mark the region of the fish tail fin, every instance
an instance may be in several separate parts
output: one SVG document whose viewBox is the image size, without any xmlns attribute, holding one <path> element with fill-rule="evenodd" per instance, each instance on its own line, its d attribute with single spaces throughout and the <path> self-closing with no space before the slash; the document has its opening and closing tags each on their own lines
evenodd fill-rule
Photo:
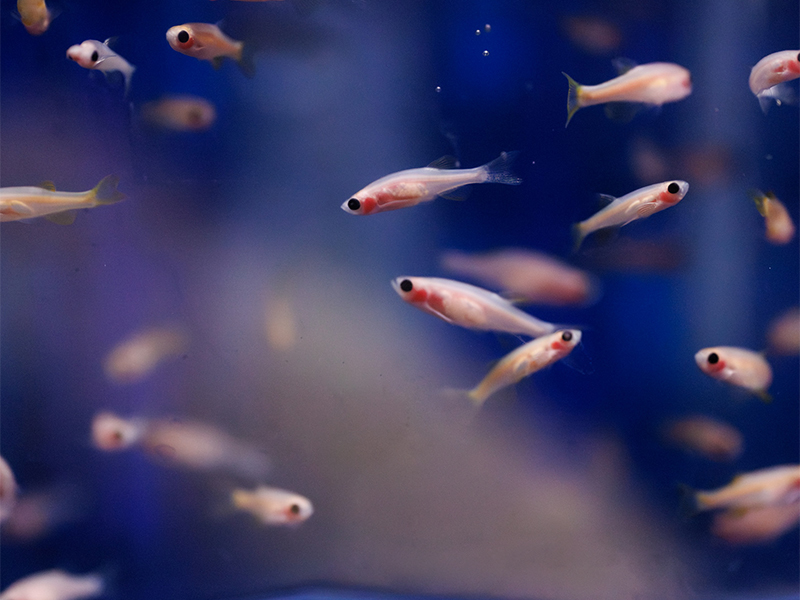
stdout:
<svg viewBox="0 0 800 600">
<path fill-rule="evenodd" d="M 756 390 L 755 394 L 761 401 L 767 404 L 772 403 L 773 399 L 771 395 L 765 390 Z"/>
<path fill-rule="evenodd" d="M 117 186 L 119 182 L 119 178 L 115 175 L 108 175 L 99 182 L 96 187 L 92 190 L 92 194 L 97 204 L 110 204 L 118 202 L 124 199 L 126 196 L 117 190 Z"/>
<path fill-rule="evenodd" d="M 255 54 L 253 45 L 242 42 L 237 60 L 237 64 L 244 75 L 248 78 L 254 78 L 256 70 L 254 59 Z"/>
<path fill-rule="evenodd" d="M 574 114 L 581 108 L 580 103 L 580 91 L 582 86 L 564 72 L 561 73 L 568 79 L 569 86 L 568 91 L 568 98 L 567 105 L 568 115 L 565 127 L 566 128 Z"/>
<path fill-rule="evenodd" d="M 766 205 L 767 195 L 760 190 L 756 189 L 751 189 L 748 193 L 751 198 L 755 204 L 758 211 L 762 216 L 767 217 L 767 210 Z"/>
<path fill-rule="evenodd" d="M 577 253 L 581 246 L 586 236 L 581 223 L 574 223 L 571 230 L 573 242 L 572 252 Z"/>
<path fill-rule="evenodd" d="M 252 493 L 242 489 L 235 489 L 230 493 L 231 505 L 237 509 L 248 509 L 252 504 Z"/>
<path fill-rule="evenodd" d="M 518 155 L 518 151 L 502 152 L 499 157 L 483 166 L 486 173 L 486 182 L 499 183 L 510 185 L 518 185 L 522 183 L 522 179 L 514 175 L 510 169 L 511 165 Z"/>
<path fill-rule="evenodd" d="M 683 483 L 677 483 L 680 496 L 679 512 L 686 520 L 699 514 L 703 510 L 698 498 L 698 494 L 695 489 L 688 485 Z"/>
</svg>

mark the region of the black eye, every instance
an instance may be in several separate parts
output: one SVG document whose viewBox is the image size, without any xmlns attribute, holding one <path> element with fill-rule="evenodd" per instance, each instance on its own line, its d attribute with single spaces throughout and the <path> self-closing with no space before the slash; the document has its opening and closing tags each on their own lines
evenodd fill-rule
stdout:
<svg viewBox="0 0 800 600">
<path fill-rule="evenodd" d="M 354 199 L 356 198 L 351 198 L 348 202 L 348 208 L 353 211 L 357 211 L 359 209 L 361 205 L 359 201 L 360 200 Z"/>
<path fill-rule="evenodd" d="M 400 284 L 400 286 L 401 290 L 405 292 L 409 292 L 413 289 L 413 285 L 411 281 L 407 279 L 404 279 Z"/>
<path fill-rule="evenodd" d="M 680 188 L 678 184 L 674 182 L 670 183 L 667 189 L 670 194 L 677 194 Z"/>
<path fill-rule="evenodd" d="M 716 364 L 719 360 L 719 356 L 715 353 L 710 353 L 707 359 L 709 364 Z"/>
<path fill-rule="evenodd" d="M 797 59 L 798 62 L 800 62 L 800 53 L 799 53 L 796 59 Z"/>
<path fill-rule="evenodd" d="M 91 56 L 91 60 L 92 62 L 96 62 L 98 60 L 99 56 L 97 51 L 94 51 L 92 55 Z"/>
<path fill-rule="evenodd" d="M 300 513 L 300 506 L 297 504 L 292 504 L 289 509 L 290 513 L 296 515 Z"/>
<path fill-rule="evenodd" d="M 181 30 L 178 35 L 177 38 L 180 43 L 184 43 L 188 42 L 189 38 L 189 34 L 185 30 Z"/>
<path fill-rule="evenodd" d="M 567 342 L 571 341 L 572 337 L 573 337 L 571 332 L 567 331 L 563 332 L 561 337 L 563 341 Z"/>
</svg>

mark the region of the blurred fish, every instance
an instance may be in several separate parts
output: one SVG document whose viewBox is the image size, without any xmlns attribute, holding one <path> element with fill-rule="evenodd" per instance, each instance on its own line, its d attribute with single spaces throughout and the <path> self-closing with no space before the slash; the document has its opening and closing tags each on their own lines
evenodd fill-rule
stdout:
<svg viewBox="0 0 800 600">
<path fill-rule="evenodd" d="M 608 200 L 609 204 L 589 218 L 573 226 L 574 251 L 578 250 L 586 236 L 595 231 L 610 227 L 620 227 L 638 219 L 642 219 L 676 204 L 684 197 L 690 185 L 684 181 L 671 181 L 651 185 L 639 189 L 619 198 L 601 195 L 602 200 Z"/>
<path fill-rule="evenodd" d="M 188 337 L 181 329 L 173 327 L 154 327 L 139 332 L 115 346 L 106 357 L 104 364 L 105 371 L 108 378 L 117 383 L 129 383 L 141 380 L 153 371 L 157 365 L 169 358 L 180 356 L 185 352 L 188 345 Z"/>
<path fill-rule="evenodd" d="M 787 504 L 765 506 L 744 511 L 736 509 L 729 510 L 714 516 L 711 531 L 714 535 L 733 545 L 748 545 L 769 543 L 800 524 L 800 501 Z"/>
<path fill-rule="evenodd" d="M 131 80 L 135 67 L 108 47 L 113 37 L 103 42 L 95 40 L 87 40 L 79 44 L 71 46 L 67 51 L 67 57 L 86 69 L 100 70 L 107 76 L 109 72 L 119 71 L 124 79 L 125 96 L 129 93 Z"/>
<path fill-rule="evenodd" d="M 106 451 L 114 451 L 126 449 L 140 442 L 146 430 L 147 423 L 144 419 L 138 418 L 124 419 L 110 412 L 102 411 L 95 415 L 92 422 L 92 439 L 94 444 L 98 449 Z"/>
<path fill-rule="evenodd" d="M 295 346 L 298 338 L 298 329 L 297 320 L 291 299 L 285 295 L 274 298 L 267 303 L 265 314 L 265 332 L 267 341 L 273 349 L 284 351 L 289 350 Z"/>
<path fill-rule="evenodd" d="M 568 118 L 565 126 L 568 125 L 575 112 L 584 107 L 612 102 L 628 102 L 659 106 L 665 103 L 677 101 L 686 97 L 692 92 L 691 76 L 688 70 L 676 64 L 670 63 L 651 63 L 630 68 L 622 61 L 617 61 L 621 75 L 601 84 L 588 86 L 579 84 L 568 75 L 563 73 L 569 82 L 568 99 Z"/>
<path fill-rule="evenodd" d="M 167 41 L 174 50 L 197 59 L 210 61 L 216 70 L 220 68 L 225 57 L 235 60 L 244 74 L 249 77 L 253 77 L 255 70 L 250 55 L 245 53 L 245 42 L 234 40 L 223 33 L 217 25 L 205 23 L 188 23 L 171 27 L 166 34 Z"/>
<path fill-rule="evenodd" d="M 516 299 L 526 302 L 559 306 L 589 303 L 597 297 L 597 283 L 590 274 L 555 258 L 542 253 L 520 249 L 507 249 L 481 254 L 467 254 L 456 252 L 449 252 L 442 255 L 441 263 L 446 269 L 478 280 L 484 283 L 503 290 Z"/>
<path fill-rule="evenodd" d="M 666 151 L 648 138 L 642 137 L 635 137 L 628 146 L 629 162 L 631 170 L 638 180 L 644 183 L 661 180 L 667 177 L 671 170 L 669 157 Z"/>
<path fill-rule="evenodd" d="M 36 36 L 40 35 L 47 31 L 53 18 L 53 14 L 48 8 L 44 0 L 17 0 L 17 10 L 19 13 L 21 21 L 30 35 Z"/>
<path fill-rule="evenodd" d="M 84 192 L 57 192 L 52 182 L 44 182 L 41 187 L 18 187 L 0 188 L 0 222 L 28 219 L 44 216 L 55 223 L 66 224 L 74 223 L 75 215 L 74 210 L 119 202 L 126 197 L 117 191 L 118 179 L 115 175 L 109 175 L 103 179 L 91 190 Z"/>
<path fill-rule="evenodd" d="M 664 435 L 667 440 L 687 450 L 695 452 L 707 458 L 718 461 L 732 461 L 741 454 L 743 447 L 743 438 L 740 432 L 732 426 L 717 420 L 705 416 L 697 415 L 672 422 L 665 427 Z"/>
<path fill-rule="evenodd" d="M 750 194 L 760 214 L 765 218 L 766 232 L 766 239 L 771 243 L 777 245 L 784 245 L 790 242 L 794 239 L 796 228 L 786 208 L 780 200 L 771 192 L 765 194 L 759 190 L 752 190 Z"/>
<path fill-rule="evenodd" d="M 560 331 L 531 341 L 513 351 L 503 358 L 468 395 L 476 405 L 482 405 L 485 400 L 498 390 L 513 384 L 567 356 L 580 341 L 581 337 L 581 331 L 572 329 Z"/>
<path fill-rule="evenodd" d="M 34 574 L 17 581 L 4 590 L 0 596 L 0 600 L 75 600 L 103 595 L 104 590 L 104 580 L 99 574 L 73 575 L 60 570 L 50 570 Z"/>
<path fill-rule="evenodd" d="M 762 354 L 747 349 L 735 347 L 712 347 L 702 349 L 695 354 L 695 360 L 699 368 L 707 375 L 724 382 L 747 389 L 765 402 L 770 402 L 771 398 L 767 391 L 772 381 L 772 369 Z"/>
<path fill-rule="evenodd" d="M 516 308 L 508 301 L 498 295 L 478 287 L 457 281 L 439 278 L 409 277 L 398 277 L 392 281 L 392 286 L 403 300 L 427 313 L 440 318 L 450 324 L 468 328 L 519 334 L 537 337 L 553 333 L 556 329 L 555 325 L 540 320 Z"/>
<path fill-rule="evenodd" d="M 158 100 L 144 104 L 141 109 L 141 115 L 145 122 L 152 126 L 175 131 L 202 131 L 210 128 L 216 120 L 216 110 L 213 104 L 205 99 L 193 96 L 183 95 L 166 96 Z"/>
<path fill-rule="evenodd" d="M 247 511 L 260 520 L 264 525 L 289 525 L 298 524 L 308 519 L 313 513 L 312 503 L 305 497 L 289 491 L 277 488 L 265 486 L 260 486 L 253 490 L 235 489 L 231 494 L 231 502 L 235 508 Z"/>
<path fill-rule="evenodd" d="M 608 20 L 598 16 L 588 15 L 578 15 L 565 18 L 562 22 L 562 28 L 571 43 L 585 51 L 596 55 L 611 54 L 620 46 L 622 39 L 622 34 L 618 26 Z"/>
<path fill-rule="evenodd" d="M 9 539 L 16 542 L 33 542 L 51 533 L 61 526 L 79 519 L 84 508 L 86 499 L 83 493 L 75 486 L 62 483 L 33 491 L 27 491 L 20 495 L 16 504 L 8 519 L 3 524 L 2 534 L 4 542 Z"/>
<path fill-rule="evenodd" d="M 616 272 L 627 272 L 650 273 L 658 272 L 669 273 L 685 266 L 689 259 L 689 253 L 685 244 L 676 240 L 662 238 L 657 240 L 622 238 L 615 239 L 608 244 L 595 248 L 581 256 L 582 263 L 594 270 L 602 270 Z"/>
<path fill-rule="evenodd" d="M 788 100 L 790 101 L 794 99 L 788 87 L 780 85 L 800 77 L 800 50 L 786 50 L 771 54 L 761 59 L 751 70 L 749 85 L 752 92 L 758 99 L 763 112 L 767 112 L 773 100 L 779 105 Z"/>
<path fill-rule="evenodd" d="M 0 455 L 0 524 L 9 517 L 13 510 L 17 499 L 18 487 L 13 472 L 7 462 Z"/>
<path fill-rule="evenodd" d="M 423 168 L 405 170 L 388 175 L 370 184 L 341 205 L 343 211 L 356 215 L 366 215 L 413 206 L 421 202 L 432 200 L 438 196 L 454 199 L 463 199 L 463 194 L 460 195 L 454 191 L 466 185 L 489 182 L 516 185 L 521 184 L 521 179 L 511 174 L 509 169 L 518 152 L 503 152 L 498 158 L 482 166 L 470 169 L 456 169 L 457 161 L 452 157 L 443 157 Z"/>
<path fill-rule="evenodd" d="M 800 465 L 783 465 L 754 471 L 735 477 L 728 485 L 716 490 L 693 492 L 696 511 L 720 509 L 738 509 L 740 513 L 750 509 L 771 506 L 787 505 L 800 502 Z"/>
<path fill-rule="evenodd" d="M 772 321 L 768 329 L 767 338 L 770 352 L 783 355 L 793 355 L 800 354 L 800 307 L 795 307 L 785 312 Z"/>
</svg>

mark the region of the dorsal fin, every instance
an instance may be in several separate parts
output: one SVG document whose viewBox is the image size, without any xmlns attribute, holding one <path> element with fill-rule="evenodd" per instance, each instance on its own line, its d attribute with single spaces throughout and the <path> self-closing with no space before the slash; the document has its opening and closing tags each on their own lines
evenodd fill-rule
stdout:
<svg viewBox="0 0 800 600">
<path fill-rule="evenodd" d="M 612 60 L 612 64 L 618 73 L 618 75 L 622 75 L 626 73 L 632 69 L 637 66 L 637 63 L 631 59 L 623 57 L 619 57 Z"/>
<path fill-rule="evenodd" d="M 599 207 L 604 208 L 612 203 L 617 199 L 613 196 L 604 194 L 597 194 L 598 201 Z"/>
<path fill-rule="evenodd" d="M 51 181 L 47 180 L 40 183 L 39 186 L 40 187 L 45 190 L 52 191 L 56 191 L 56 187 L 55 184 Z"/>
<path fill-rule="evenodd" d="M 114 46 L 118 40 L 118 36 L 114 36 L 107 39 L 103 42 L 106 46 L 110 48 L 111 48 L 113 44 Z"/>
<path fill-rule="evenodd" d="M 457 158 L 451 155 L 445 155 L 429 164 L 427 168 L 446 169 L 451 169 L 458 168 L 460 164 Z"/>
</svg>

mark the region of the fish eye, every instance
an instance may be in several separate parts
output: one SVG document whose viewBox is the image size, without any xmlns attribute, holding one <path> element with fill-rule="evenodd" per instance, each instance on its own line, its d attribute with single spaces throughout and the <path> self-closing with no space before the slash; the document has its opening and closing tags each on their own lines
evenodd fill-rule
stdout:
<svg viewBox="0 0 800 600">
<path fill-rule="evenodd" d="M 572 337 L 573 337 L 571 332 L 570 331 L 567 331 L 563 332 L 561 337 L 563 341 L 567 342 L 571 341 Z"/>
<path fill-rule="evenodd" d="M 96 62 L 98 60 L 99 56 L 97 51 L 94 51 L 91 56 L 91 60 L 92 62 Z"/>
<path fill-rule="evenodd" d="M 413 285 L 411 281 L 407 279 L 404 279 L 400 284 L 400 286 L 401 290 L 405 292 L 409 292 L 413 289 Z"/>
<path fill-rule="evenodd" d="M 709 364 L 715 364 L 719 361 L 719 357 L 717 353 L 712 352 L 708 357 L 707 359 Z"/>
<path fill-rule="evenodd" d="M 667 189 L 667 191 L 671 194 L 677 194 L 680 188 L 678 184 L 675 182 L 671 182 L 673 183 L 670 183 Z"/>
<path fill-rule="evenodd" d="M 187 31 L 183 30 L 182 30 L 178 33 L 177 38 L 180 43 L 184 43 L 188 42 L 189 39 L 189 35 Z"/>
<path fill-rule="evenodd" d="M 347 206 L 350 210 L 355 211 L 356 211 L 360 208 L 361 204 L 356 198 L 351 198 L 348 202 Z"/>
<path fill-rule="evenodd" d="M 797 61 L 800 62 L 800 53 L 799 53 L 796 58 Z"/>
<path fill-rule="evenodd" d="M 298 504 L 294 503 L 289 508 L 289 512 L 294 515 L 298 515 L 300 512 L 300 507 Z"/>
</svg>

